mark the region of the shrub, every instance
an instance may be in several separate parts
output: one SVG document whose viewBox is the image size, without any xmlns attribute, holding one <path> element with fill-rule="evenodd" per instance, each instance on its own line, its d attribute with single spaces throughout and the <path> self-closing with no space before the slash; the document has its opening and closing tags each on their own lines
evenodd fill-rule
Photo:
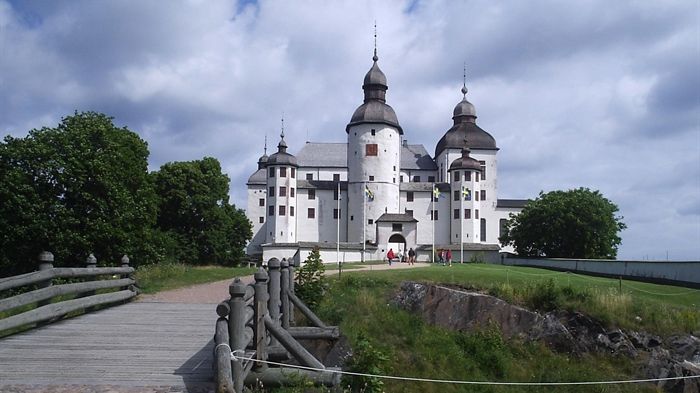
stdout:
<svg viewBox="0 0 700 393">
<path fill-rule="evenodd" d="M 360 332 L 358 336 L 348 363 L 348 371 L 352 372 L 379 375 L 384 374 L 389 360 L 388 356 L 381 351 L 373 346 L 364 332 Z M 368 393 L 384 391 L 384 384 L 382 380 L 376 377 L 354 376 L 344 376 L 342 381 L 343 386 L 349 386 L 353 392 L 366 392 Z"/>
<path fill-rule="evenodd" d="M 325 268 L 321 259 L 319 250 L 316 246 L 312 251 L 301 268 L 296 271 L 296 280 L 295 293 L 310 309 L 316 311 L 322 297 L 327 288 L 327 284 L 324 276 Z"/>
</svg>

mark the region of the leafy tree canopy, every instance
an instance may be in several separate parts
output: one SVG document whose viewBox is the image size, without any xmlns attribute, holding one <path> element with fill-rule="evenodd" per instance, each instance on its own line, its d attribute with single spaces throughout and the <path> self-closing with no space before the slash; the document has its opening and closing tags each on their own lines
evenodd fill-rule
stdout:
<svg viewBox="0 0 700 393">
<path fill-rule="evenodd" d="M 620 216 L 615 216 L 619 208 L 597 191 L 592 191 L 587 188 L 579 188 L 574 190 L 542 193 L 534 200 L 529 202 L 520 214 L 512 215 L 506 224 L 500 240 L 503 245 L 512 245 L 518 254 L 524 256 L 539 256 L 569 258 L 587 258 L 591 259 L 608 258 L 615 259 L 620 241 L 619 232 L 627 227 Z"/>
<path fill-rule="evenodd" d="M 243 211 L 230 204 L 228 195 L 229 177 L 222 173 L 220 164 L 215 158 L 207 157 L 201 160 L 168 163 L 162 166 L 159 171 L 153 174 L 156 192 L 159 197 L 157 224 L 159 228 L 175 240 L 173 244 L 175 258 L 183 262 L 199 264 L 211 263 L 224 264 L 231 264 L 241 259 L 244 253 L 243 248 L 252 235 L 251 225 Z"/>
<path fill-rule="evenodd" d="M 126 128 L 118 128 L 112 122 L 112 118 L 93 112 L 76 113 L 63 119 L 57 127 L 30 131 L 28 136 L 21 138 L 6 137 L 0 145 L 0 246 L 0 267 L 5 275 L 35 270 L 37 253 L 48 249 L 55 254 L 57 264 L 80 264 L 91 251 L 102 261 L 117 261 L 122 254 L 129 254 L 135 262 L 153 250 L 149 250 L 150 231 L 155 222 L 156 200 L 147 170 L 148 147 L 145 141 Z"/>
<path fill-rule="evenodd" d="M 325 266 L 320 256 L 320 251 L 318 247 L 314 247 L 301 268 L 296 270 L 296 279 L 295 293 L 303 302 L 313 310 L 316 310 L 327 288 L 325 276 Z"/>
</svg>

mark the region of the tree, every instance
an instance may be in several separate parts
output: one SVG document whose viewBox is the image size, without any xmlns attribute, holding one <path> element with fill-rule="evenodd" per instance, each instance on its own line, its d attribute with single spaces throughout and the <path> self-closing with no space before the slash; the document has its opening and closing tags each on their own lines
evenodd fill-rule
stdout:
<svg viewBox="0 0 700 393">
<path fill-rule="evenodd" d="M 296 279 L 295 292 L 302 301 L 313 310 L 318 306 L 327 287 L 324 274 L 325 267 L 320 257 L 320 251 L 318 247 L 314 247 L 301 268 L 296 271 Z"/>
<path fill-rule="evenodd" d="M 76 113 L 63 119 L 57 128 L 34 129 L 24 138 L 6 137 L 0 145 L 0 267 L 6 276 L 36 269 L 36 257 L 43 249 L 55 253 L 57 264 L 81 264 L 91 251 L 102 261 L 117 261 L 122 254 L 128 254 L 135 263 L 146 261 L 156 252 L 149 242 L 151 229 L 155 222 L 155 197 L 147 168 L 148 146 L 138 135 L 126 128 L 117 128 L 106 115 L 92 112 Z"/>
<path fill-rule="evenodd" d="M 517 253 L 524 256 L 539 256 L 569 258 L 587 258 L 592 259 L 605 258 L 616 259 L 618 245 L 622 242 L 618 232 L 626 228 L 621 217 L 615 215 L 619 208 L 597 191 L 592 191 L 586 188 L 579 188 L 574 190 L 564 191 L 553 191 L 545 194 L 541 192 L 537 198 L 526 205 L 520 214 L 512 215 L 506 224 L 500 240 L 503 245 L 512 245 Z"/>
<path fill-rule="evenodd" d="M 214 158 L 206 157 L 201 160 L 168 163 L 162 166 L 159 171 L 153 174 L 156 192 L 159 197 L 157 223 L 159 229 L 175 240 L 173 244 L 177 248 L 173 253 L 175 258 L 182 262 L 197 264 L 213 263 L 218 264 L 233 264 L 243 257 L 245 244 L 252 236 L 251 225 L 243 211 L 228 203 L 229 177 L 222 173 L 220 163 Z"/>
</svg>

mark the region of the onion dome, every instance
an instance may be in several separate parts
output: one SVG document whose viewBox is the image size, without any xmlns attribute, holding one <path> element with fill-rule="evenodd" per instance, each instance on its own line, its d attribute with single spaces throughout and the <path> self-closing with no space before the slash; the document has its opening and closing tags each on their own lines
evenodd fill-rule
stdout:
<svg viewBox="0 0 700 393">
<path fill-rule="evenodd" d="M 470 150 L 468 147 L 464 146 L 462 149 L 462 156 L 453 161 L 450 166 L 448 170 L 454 170 L 461 169 L 472 170 L 476 171 L 481 172 L 481 166 L 479 161 L 469 156 Z M 466 145 L 469 143 L 465 140 L 464 143 Z"/>
<path fill-rule="evenodd" d="M 377 65 L 378 58 L 375 48 L 375 53 L 373 57 L 373 64 L 371 68 L 364 77 L 364 82 L 362 87 L 364 91 L 364 103 L 355 110 L 350 122 L 346 128 L 346 132 L 349 132 L 349 128 L 357 124 L 370 123 L 382 123 L 397 128 L 400 134 L 403 135 L 403 131 L 399 123 L 395 112 L 392 107 L 386 104 L 386 90 L 388 89 L 387 80 L 385 75 Z"/>
<path fill-rule="evenodd" d="M 269 156 L 267 160 L 267 166 L 276 165 L 287 165 L 291 166 L 298 167 L 297 160 L 295 156 L 287 152 L 287 145 L 284 139 L 284 131 L 281 134 L 281 139 L 278 145 L 278 152 L 275 153 Z"/>
<path fill-rule="evenodd" d="M 495 140 L 490 134 L 479 127 L 476 123 L 476 111 L 474 105 L 469 102 L 466 98 L 467 88 L 462 88 L 463 97 L 462 101 L 458 103 L 453 112 L 453 118 L 454 124 L 444 135 L 439 141 L 436 147 L 435 158 L 446 149 L 461 149 L 468 143 L 467 147 L 471 149 L 490 150 L 498 150 Z"/>
</svg>

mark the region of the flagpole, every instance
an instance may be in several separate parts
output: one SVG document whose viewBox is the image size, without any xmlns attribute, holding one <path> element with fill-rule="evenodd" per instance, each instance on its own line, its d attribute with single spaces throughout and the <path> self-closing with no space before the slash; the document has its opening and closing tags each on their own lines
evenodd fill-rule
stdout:
<svg viewBox="0 0 700 393">
<path fill-rule="evenodd" d="M 366 182 L 363 182 L 364 186 L 363 195 L 363 219 L 361 227 L 362 228 L 363 236 L 363 244 L 361 262 L 365 262 L 366 240 L 366 201 L 368 196 L 366 194 L 367 189 L 367 185 Z"/>
<path fill-rule="evenodd" d="M 432 255 L 431 262 L 434 263 L 435 261 L 435 212 L 434 208 L 435 192 L 435 183 L 432 183 L 431 198 L 431 208 L 432 230 Z"/>
<path fill-rule="evenodd" d="M 339 251 L 340 229 L 341 212 L 340 207 L 341 196 L 340 187 L 340 182 L 338 182 L 337 188 L 338 194 L 337 211 L 338 209 L 337 232 L 337 261 L 339 272 L 339 276 L 340 274 L 340 264 Z"/>
<path fill-rule="evenodd" d="M 463 263 L 464 259 L 463 256 L 464 226 L 465 216 L 464 211 L 463 204 L 465 197 L 464 190 L 464 186 L 462 186 L 462 194 L 460 200 L 460 210 L 461 210 L 460 214 L 461 220 L 460 219 L 461 224 L 460 243 L 460 263 Z"/>
</svg>

